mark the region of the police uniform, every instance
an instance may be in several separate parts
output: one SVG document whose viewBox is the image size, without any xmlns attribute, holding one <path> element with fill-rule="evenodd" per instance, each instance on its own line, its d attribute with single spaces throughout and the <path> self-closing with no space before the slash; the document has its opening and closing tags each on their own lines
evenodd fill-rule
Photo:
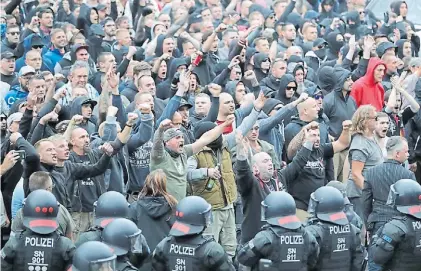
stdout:
<svg viewBox="0 0 421 271">
<path fill-rule="evenodd" d="M 141 233 L 141 231 L 133 221 L 123 218 L 117 218 L 107 225 L 102 232 L 101 240 L 109 246 L 117 257 L 116 262 L 118 271 L 125 270 L 131 270 L 134 268 L 142 266 L 144 260 L 150 256 L 150 250 L 145 238 Z"/>
<path fill-rule="evenodd" d="M 71 267 L 69 270 L 74 271 L 97 271 L 102 270 L 113 271 L 117 270 L 116 267 L 116 256 L 113 252 L 111 248 L 105 244 L 101 242 L 95 241 L 90 241 L 83 244 L 76 249 L 73 259 Z"/>
<path fill-rule="evenodd" d="M 211 221 L 211 205 L 202 198 L 197 196 L 190 196 L 183 199 L 177 204 L 176 213 L 176 221 L 173 225 L 170 231 L 170 236 L 162 240 L 156 247 L 151 260 L 153 269 L 157 271 L 170 271 L 174 270 L 193 271 L 203 271 L 234 271 L 235 269 L 230 259 L 222 247 L 211 237 L 204 237 L 202 234 Z"/>
<path fill-rule="evenodd" d="M 364 258 L 364 250 L 361 244 L 360 237 L 360 230 L 349 222 L 344 211 L 344 200 L 340 191 L 334 187 L 326 186 L 318 189 L 310 196 L 309 213 L 315 216 L 310 220 L 310 224 L 305 228 L 315 237 L 320 247 L 320 252 L 318 261 L 315 270 L 355 271 L 361 271 Z"/>
<path fill-rule="evenodd" d="M 383 270 L 404 271 L 410 271 L 421 270 L 421 187 L 416 181 L 403 179 L 397 182 L 391 186 L 388 199 L 387 204 L 395 207 L 403 215 L 399 217 L 395 217 L 381 228 L 373 238 L 375 244 L 372 247 L 372 260 L 377 264 L 384 267 Z"/>
<path fill-rule="evenodd" d="M 1 270 L 26 271 L 30 270 L 45 271 L 65 271 L 71 263 L 75 248 L 71 240 L 65 237 L 61 236 L 56 232 L 47 235 L 43 235 L 32 232 L 29 230 L 24 230 L 26 231 L 19 232 L 14 236 L 10 238 L 1 252 L 2 259 L 1 262 Z"/>
<path fill-rule="evenodd" d="M 253 267 L 253 270 L 258 270 L 257 265 L 261 259 L 270 260 L 270 270 L 289 270 L 294 271 L 307 270 L 316 264 L 319 251 L 319 248 L 315 238 L 311 235 L 303 228 L 299 219 L 296 215 L 296 207 L 295 202 L 292 196 L 285 192 L 280 191 L 270 193 L 262 203 L 262 221 L 269 223 L 263 227 L 261 231 L 240 250 L 237 256 L 238 262 L 245 266 Z"/>
<path fill-rule="evenodd" d="M 157 246 L 152 257 L 152 265 L 154 270 L 159 271 L 183 270 L 186 271 L 207 271 L 233 271 L 235 269 L 231 261 L 221 245 L 215 242 L 213 238 L 200 235 L 193 235 L 195 236 L 176 237 L 172 236 L 164 238 Z"/>
<path fill-rule="evenodd" d="M 30 193 L 26 199 L 22 208 L 23 218 L 23 224 L 27 230 L 19 232 L 14 236 L 10 238 L 1 252 L 1 270 L 5 270 L 24 271 L 28 270 L 33 271 L 57 271 L 66 270 L 71 263 L 75 248 L 71 240 L 65 237 L 59 235 L 57 231 L 58 227 L 57 217 L 59 210 L 59 204 L 53 194 L 45 190 L 37 190 Z"/>
<path fill-rule="evenodd" d="M 133 265 L 132 265 L 127 257 L 117 257 L 116 264 L 116 271 L 138 271 L 138 269 Z"/>
<path fill-rule="evenodd" d="M 113 191 L 109 191 L 102 194 L 94 204 L 94 226 L 87 231 L 80 234 L 78 239 L 75 244 L 77 248 L 84 243 L 90 241 L 101 241 L 101 237 L 103 229 L 106 225 L 112 221 L 117 218 L 124 218 L 128 217 L 129 213 L 129 205 L 124 196 L 120 193 Z"/>
<path fill-rule="evenodd" d="M 102 228 L 95 226 L 93 227 L 91 227 L 88 231 L 81 234 L 80 234 L 78 239 L 75 244 L 76 247 L 78 247 L 84 243 L 91 241 L 101 241 Z"/>
</svg>

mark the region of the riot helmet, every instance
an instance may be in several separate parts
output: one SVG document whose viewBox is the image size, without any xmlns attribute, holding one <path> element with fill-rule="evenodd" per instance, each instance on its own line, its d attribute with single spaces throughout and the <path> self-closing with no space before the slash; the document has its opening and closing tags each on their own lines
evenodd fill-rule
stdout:
<svg viewBox="0 0 421 271">
<path fill-rule="evenodd" d="M 126 255 L 130 252 L 135 254 L 142 252 L 142 238 L 141 231 L 134 222 L 124 218 L 117 218 L 109 223 L 104 229 L 102 233 L 102 238 L 103 242 L 113 249 L 114 253 L 118 256 Z"/>
<path fill-rule="evenodd" d="M 90 241 L 83 244 L 76 249 L 73 259 L 72 265 L 70 271 L 116 271 L 116 256 L 113 252 L 112 249 L 105 244 L 101 242 L 95 241 Z"/>
<path fill-rule="evenodd" d="M 297 229 L 301 227 L 301 223 L 299 219 L 296 215 L 296 205 L 294 200 L 292 196 L 286 192 L 282 191 L 277 191 L 269 194 L 261 203 L 261 220 L 266 222 L 271 225 L 278 226 L 288 229 Z"/>
<path fill-rule="evenodd" d="M 117 218 L 125 218 L 129 216 L 129 204 L 124 196 L 120 193 L 114 191 L 110 191 L 101 195 L 98 199 L 94 204 L 94 225 L 104 228 L 108 223 Z"/>
<path fill-rule="evenodd" d="M 188 196 L 183 199 L 177 204 L 176 211 L 176 221 L 173 225 L 170 231 L 170 235 L 175 236 L 183 236 L 197 234 L 201 233 L 206 227 L 210 225 L 212 216 L 211 205 L 207 201 L 200 197 L 196 196 Z"/>
<path fill-rule="evenodd" d="M 344 199 L 342 193 L 337 189 L 333 187 L 329 186 L 325 186 L 319 188 L 311 194 L 310 199 L 308 210 L 309 213 L 316 216 L 320 220 L 332 223 L 339 225 L 345 225 L 349 223 L 345 213 L 344 212 Z"/>
<path fill-rule="evenodd" d="M 390 189 L 387 204 L 395 207 L 401 213 L 410 215 L 416 218 L 421 219 L 421 185 L 415 181 L 410 179 L 402 179 L 391 185 Z"/>
<path fill-rule="evenodd" d="M 339 181 L 331 181 L 325 186 L 330 186 L 335 188 L 339 190 L 342 194 L 344 199 L 344 204 L 347 205 L 351 205 L 351 204 L 348 198 L 346 191 L 346 185 L 343 183 Z"/>
<path fill-rule="evenodd" d="M 39 189 L 41 190 L 36 190 L 30 193 L 23 203 L 22 212 L 23 210 L 23 225 L 27 228 L 36 233 L 43 234 L 49 234 L 55 231 L 58 227 L 57 217 L 59 209 L 59 204 L 54 195 L 50 191 Z"/>
</svg>

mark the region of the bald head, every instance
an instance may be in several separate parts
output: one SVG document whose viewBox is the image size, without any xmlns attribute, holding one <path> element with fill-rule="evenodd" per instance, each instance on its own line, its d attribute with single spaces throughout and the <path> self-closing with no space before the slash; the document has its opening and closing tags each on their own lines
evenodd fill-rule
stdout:
<svg viewBox="0 0 421 271">
<path fill-rule="evenodd" d="M 90 140 L 89 135 L 85 129 L 78 127 L 73 130 L 71 134 L 71 138 L 70 143 L 72 146 L 73 150 L 79 154 L 80 155 L 81 153 L 88 152 L 90 149 Z"/>
<path fill-rule="evenodd" d="M 320 109 L 317 104 L 317 101 L 313 98 L 308 98 L 303 102 L 299 104 L 298 104 L 297 108 L 299 115 L 300 119 L 307 122 L 310 122 L 317 119 L 318 117 L 318 113 Z"/>
<path fill-rule="evenodd" d="M 252 159 L 252 163 L 253 171 L 254 175 L 259 176 L 261 180 L 265 181 L 269 181 L 272 177 L 274 173 L 274 167 L 271 156 L 268 154 L 264 152 L 260 152 L 260 153 L 255 154 Z"/>
</svg>

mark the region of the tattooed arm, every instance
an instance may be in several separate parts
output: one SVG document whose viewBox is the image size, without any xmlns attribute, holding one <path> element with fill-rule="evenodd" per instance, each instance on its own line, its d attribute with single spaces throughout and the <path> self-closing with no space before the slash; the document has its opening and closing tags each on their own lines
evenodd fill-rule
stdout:
<svg viewBox="0 0 421 271">
<path fill-rule="evenodd" d="M 288 147 L 287 151 L 287 155 L 288 159 L 292 160 L 295 155 L 299 149 L 300 149 L 304 142 L 305 136 L 305 131 L 307 131 L 311 129 L 319 129 L 319 127 L 318 123 L 313 121 L 309 124 L 303 127 L 299 133 L 292 139 Z"/>
</svg>

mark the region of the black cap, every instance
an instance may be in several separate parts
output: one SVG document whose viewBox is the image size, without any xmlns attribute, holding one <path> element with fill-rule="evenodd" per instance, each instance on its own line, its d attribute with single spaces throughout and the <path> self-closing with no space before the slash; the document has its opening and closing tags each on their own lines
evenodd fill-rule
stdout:
<svg viewBox="0 0 421 271">
<path fill-rule="evenodd" d="M 43 44 L 42 39 L 39 35 L 34 35 L 31 40 L 31 47 L 38 46 L 44 46 L 44 42 Z"/>
<path fill-rule="evenodd" d="M 98 24 L 92 24 L 90 27 L 91 30 L 94 35 L 105 36 L 105 33 L 102 25 Z"/>
<path fill-rule="evenodd" d="M 89 98 L 88 98 L 84 100 L 83 100 L 81 104 L 82 105 L 86 104 L 90 104 L 92 108 L 96 106 L 97 105 L 97 101 L 93 100 Z"/>
<path fill-rule="evenodd" d="M 14 55 L 15 54 L 9 51 L 4 51 L 6 52 L 2 52 L 1 55 L 1 59 L 9 59 L 16 58 L 16 56 Z"/>
<path fill-rule="evenodd" d="M 324 44 L 327 45 L 328 45 L 327 41 L 325 39 L 321 38 L 316 38 L 318 39 L 314 40 L 313 45 L 313 47 L 316 47 Z"/>
<path fill-rule="evenodd" d="M 178 108 L 179 109 L 184 106 L 187 106 L 188 108 L 189 109 L 193 107 L 193 105 L 184 99 L 181 99 L 180 104 Z"/>
</svg>

